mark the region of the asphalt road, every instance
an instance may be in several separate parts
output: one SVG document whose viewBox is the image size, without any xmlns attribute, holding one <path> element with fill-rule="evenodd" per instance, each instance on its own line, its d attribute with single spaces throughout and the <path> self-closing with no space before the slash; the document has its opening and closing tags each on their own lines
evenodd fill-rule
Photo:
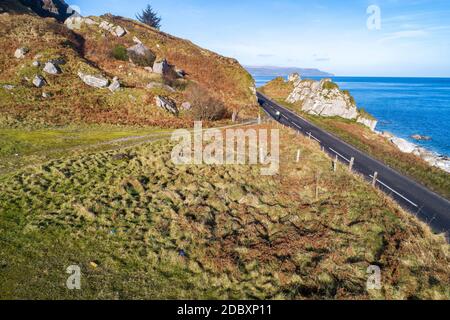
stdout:
<svg viewBox="0 0 450 320">
<path fill-rule="evenodd" d="M 353 170 L 363 175 L 368 181 L 373 182 L 375 172 L 379 173 L 375 185 L 389 195 L 394 199 L 403 207 L 431 226 L 434 231 L 438 233 L 446 233 L 448 239 L 450 235 L 450 201 L 440 196 L 423 186 L 409 178 L 399 173 L 388 166 L 364 153 L 322 129 L 307 121 L 298 115 L 272 101 L 267 97 L 258 92 L 259 103 L 268 115 L 277 121 L 284 125 L 294 129 L 317 141 L 333 158 L 337 156 L 340 161 L 346 164 L 350 165 L 351 159 L 354 158 Z"/>
</svg>

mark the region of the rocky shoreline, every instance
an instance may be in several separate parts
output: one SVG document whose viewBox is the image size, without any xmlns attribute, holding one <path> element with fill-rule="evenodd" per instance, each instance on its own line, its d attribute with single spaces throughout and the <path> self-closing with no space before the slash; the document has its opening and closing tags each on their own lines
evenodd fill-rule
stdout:
<svg viewBox="0 0 450 320">
<path fill-rule="evenodd" d="M 389 133 L 385 132 L 376 132 L 385 138 L 393 144 L 402 152 L 408 154 L 412 154 L 422 159 L 430 165 L 430 166 L 439 168 L 445 172 L 450 173 L 450 157 L 433 152 L 423 147 L 417 145 L 402 138 L 397 137 Z"/>
</svg>

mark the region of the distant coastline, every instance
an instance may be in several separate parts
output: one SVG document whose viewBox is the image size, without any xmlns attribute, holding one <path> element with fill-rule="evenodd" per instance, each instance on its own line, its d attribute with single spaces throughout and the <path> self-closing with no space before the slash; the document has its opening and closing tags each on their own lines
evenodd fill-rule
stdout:
<svg viewBox="0 0 450 320">
<path fill-rule="evenodd" d="M 274 76 L 272 77 L 286 76 L 293 73 L 298 73 L 304 77 L 334 77 L 335 75 L 331 73 L 319 70 L 320 69 L 310 68 L 284 67 L 266 66 L 243 66 L 247 71 L 255 77 L 264 76 Z"/>
</svg>

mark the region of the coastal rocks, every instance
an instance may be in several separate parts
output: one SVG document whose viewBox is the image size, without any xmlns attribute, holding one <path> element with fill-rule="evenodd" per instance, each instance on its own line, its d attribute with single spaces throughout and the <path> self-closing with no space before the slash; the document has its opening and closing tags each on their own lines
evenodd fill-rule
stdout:
<svg viewBox="0 0 450 320">
<path fill-rule="evenodd" d="M 26 55 L 29 51 L 29 49 L 25 47 L 20 47 L 22 48 L 19 48 L 15 51 L 14 56 L 17 59 L 21 59 L 25 58 Z"/>
<path fill-rule="evenodd" d="M 113 24 L 106 21 L 102 21 L 99 26 L 100 28 L 109 32 L 113 35 L 117 37 L 122 37 L 127 33 L 125 29 L 120 26 L 116 25 Z"/>
<path fill-rule="evenodd" d="M 445 172 L 450 173 L 450 158 L 445 156 L 439 155 L 424 148 L 418 146 L 404 139 L 396 137 L 392 137 L 388 139 L 390 140 L 401 152 L 414 155 L 420 158 L 429 164 L 430 166 L 439 168 Z"/>
<path fill-rule="evenodd" d="M 346 91 L 341 91 L 338 86 L 329 79 L 322 79 L 321 81 L 305 80 L 301 80 L 300 75 L 296 74 L 289 75 L 289 81 L 295 85 L 293 90 L 286 100 L 287 102 L 292 104 L 299 103 L 303 111 L 313 115 L 325 117 L 340 117 L 345 119 L 354 120 L 368 127 L 374 132 L 377 125 L 377 120 L 369 118 L 360 113 L 352 96 Z"/>
<path fill-rule="evenodd" d="M 148 48 L 145 45 L 141 44 L 137 44 L 127 49 L 127 51 L 130 61 L 135 64 L 139 66 L 146 67 L 152 67 L 156 59 L 156 55 Z"/>
<path fill-rule="evenodd" d="M 164 74 L 169 70 L 169 65 L 166 59 L 162 59 L 162 60 L 155 61 L 154 65 L 153 66 L 153 72 L 159 74 L 163 75 Z"/>
<path fill-rule="evenodd" d="M 32 82 L 35 87 L 39 88 L 43 87 L 46 83 L 45 79 L 42 76 L 36 75 Z"/>
<path fill-rule="evenodd" d="M 416 134 L 417 135 L 412 135 L 411 138 L 418 141 L 431 141 L 432 139 L 432 138 L 428 136 L 424 136 Z"/>
<path fill-rule="evenodd" d="M 61 68 L 60 70 L 59 65 L 60 63 L 52 61 L 50 61 L 46 63 L 43 70 L 45 72 L 52 75 L 57 75 L 61 73 Z"/>
<path fill-rule="evenodd" d="M 390 139 L 391 143 L 393 143 L 401 152 L 410 154 L 414 152 L 415 151 L 417 147 L 415 144 L 411 143 L 404 139 L 396 137 Z"/>
<path fill-rule="evenodd" d="M 155 99 L 156 105 L 166 111 L 175 115 L 178 115 L 179 112 L 177 108 L 175 103 L 171 100 L 167 98 L 159 96 L 156 96 Z"/>
<path fill-rule="evenodd" d="M 111 92 L 115 92 L 121 88 L 121 84 L 117 77 L 114 77 L 111 83 L 108 88 Z"/>
<path fill-rule="evenodd" d="M 96 75 L 91 75 L 85 74 L 81 72 L 78 72 L 78 75 L 83 82 L 87 85 L 96 88 L 104 88 L 108 87 L 110 81 L 102 76 Z"/>
</svg>

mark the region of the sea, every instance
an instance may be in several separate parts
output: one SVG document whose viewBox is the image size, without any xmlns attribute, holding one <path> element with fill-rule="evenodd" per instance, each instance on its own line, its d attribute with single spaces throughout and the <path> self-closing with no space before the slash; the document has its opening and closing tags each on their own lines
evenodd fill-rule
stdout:
<svg viewBox="0 0 450 320">
<path fill-rule="evenodd" d="M 355 99 L 359 108 L 363 108 L 379 120 L 377 131 L 386 131 L 442 155 L 450 156 L 450 78 L 394 78 L 372 77 L 332 77 L 333 81 L 339 85 L 341 89 L 349 90 Z M 257 86 L 261 86 L 275 78 L 275 76 L 254 76 Z M 410 137 L 415 134 L 432 137 L 430 141 L 416 141 Z M 320 80 L 320 78 L 311 77 L 308 79 Z"/>
</svg>

